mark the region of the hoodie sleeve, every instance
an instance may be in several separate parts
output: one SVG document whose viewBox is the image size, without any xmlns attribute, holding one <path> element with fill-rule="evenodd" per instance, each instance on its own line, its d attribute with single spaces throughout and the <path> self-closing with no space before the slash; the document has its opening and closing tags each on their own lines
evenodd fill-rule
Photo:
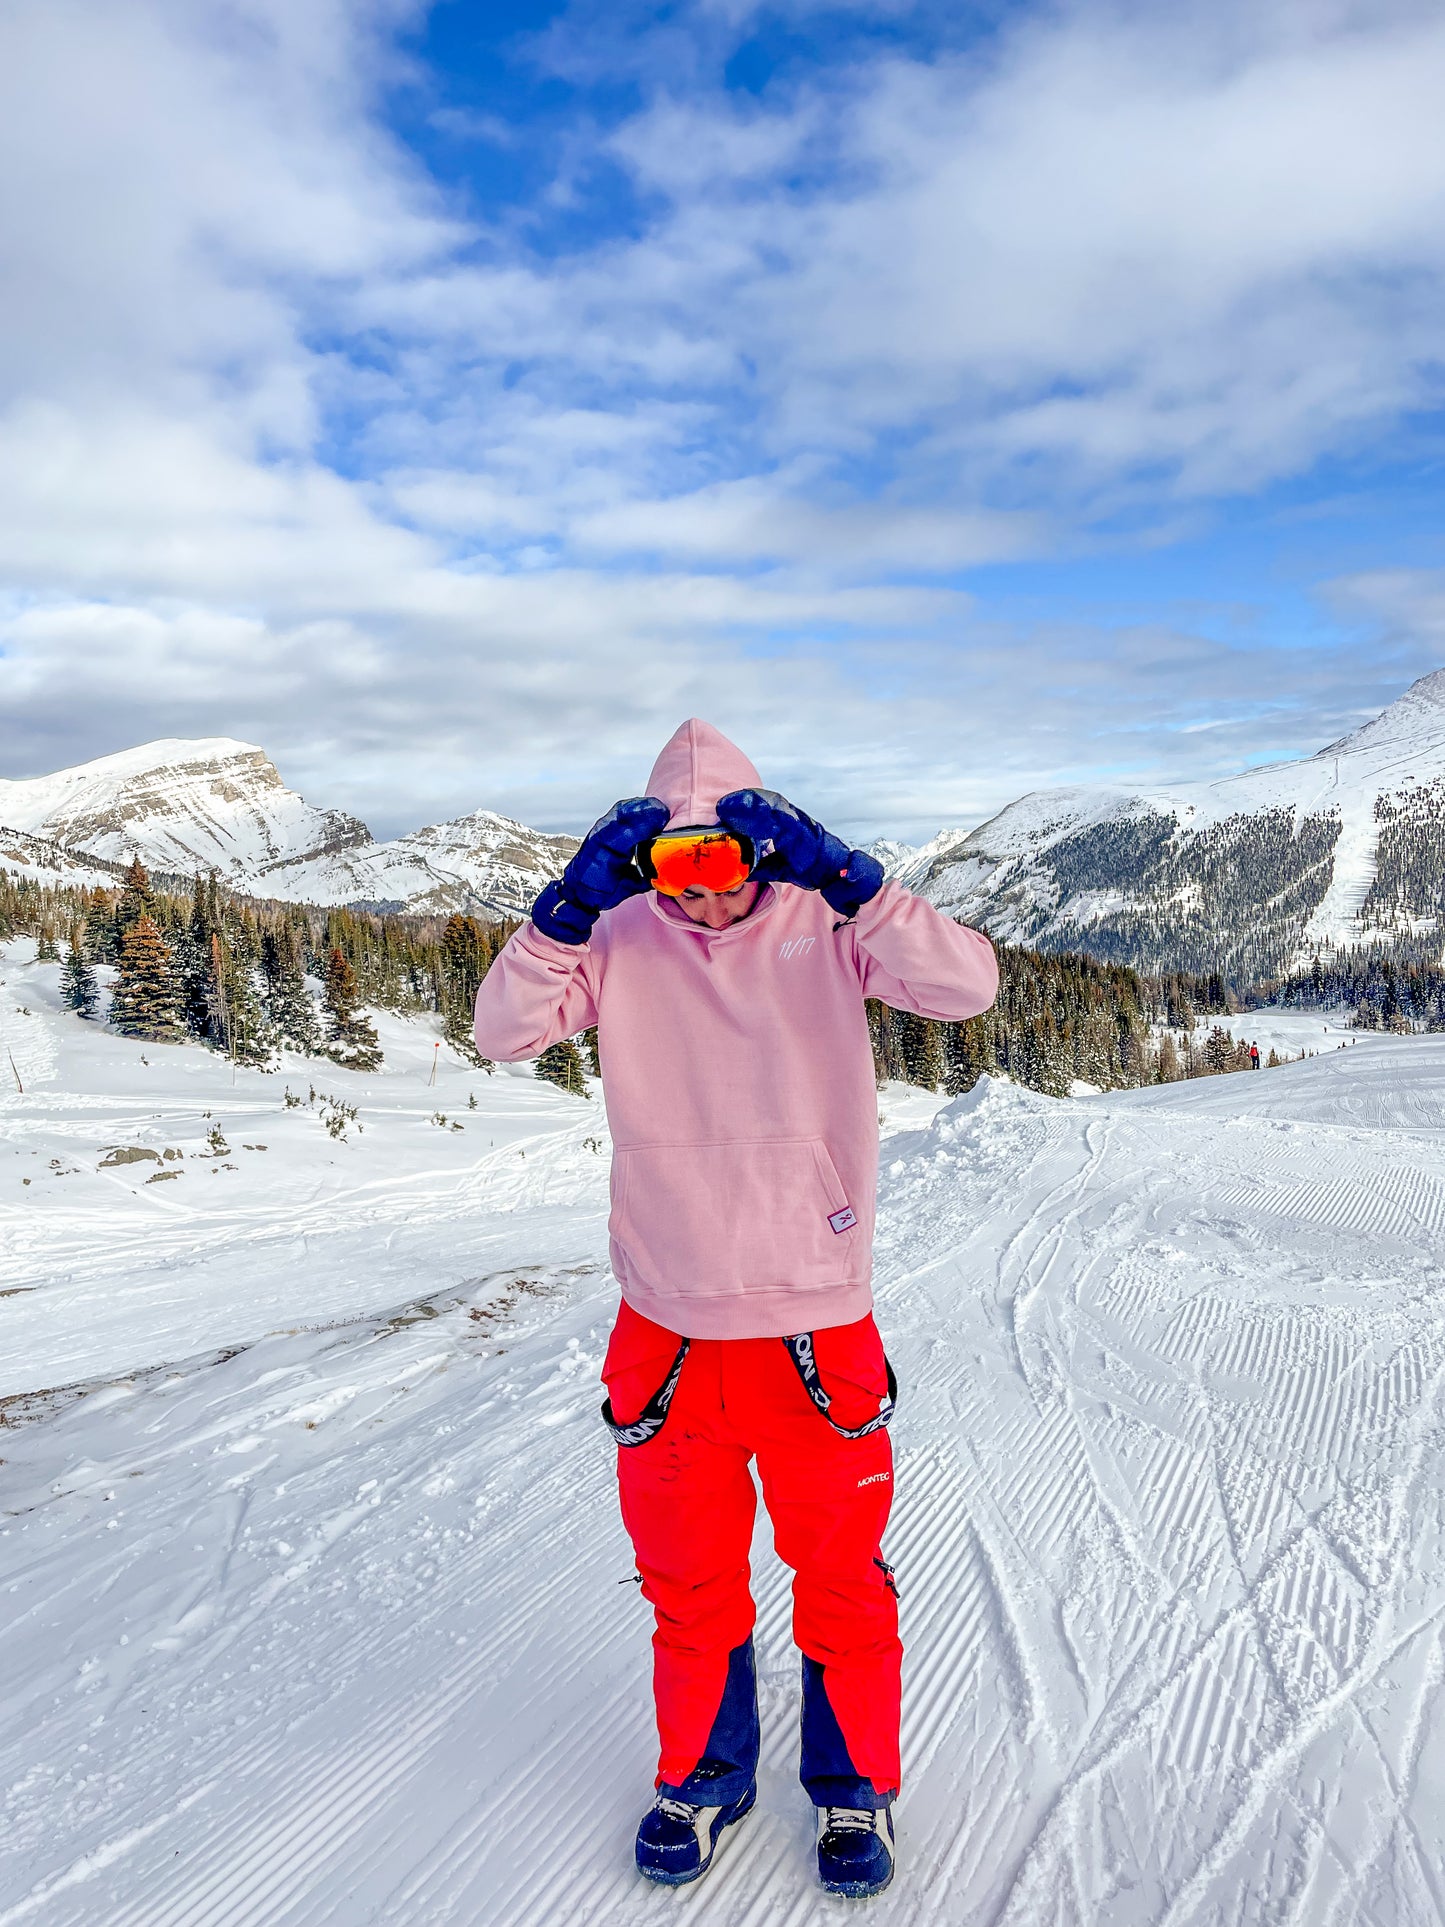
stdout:
<svg viewBox="0 0 1445 1927">
<path fill-rule="evenodd" d="M 494 1061 L 509 1062 L 533 1058 L 554 1042 L 579 1034 L 598 1021 L 590 980 L 592 965 L 590 946 L 565 945 L 541 933 L 529 921 L 516 931 L 499 954 L 478 987 L 474 1013 L 474 1034 L 479 1054 Z"/>
<path fill-rule="evenodd" d="M 993 946 L 987 935 L 951 920 L 892 880 L 858 911 L 854 931 L 863 993 L 896 1008 L 941 1021 L 959 1021 L 979 1014 L 993 1005 L 998 989 L 998 968 Z"/>
</svg>

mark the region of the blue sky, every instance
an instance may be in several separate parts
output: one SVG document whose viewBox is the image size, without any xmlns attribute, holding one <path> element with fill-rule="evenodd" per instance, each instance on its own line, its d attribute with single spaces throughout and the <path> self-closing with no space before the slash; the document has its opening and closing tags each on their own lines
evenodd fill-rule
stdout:
<svg viewBox="0 0 1445 1927">
<path fill-rule="evenodd" d="M 19 0 L 0 21 L 0 217 L 9 256 L 0 325 L 0 773 L 28 776 L 159 736 L 233 735 L 265 744 L 291 783 L 388 833 L 482 805 L 571 828 L 641 781 L 657 743 L 689 712 L 729 729 L 773 780 L 853 834 L 925 835 L 1048 783 L 1195 780 L 1321 746 L 1444 661 L 1445 18 L 1417 0 L 929 5 L 702 0 L 666 7 L 353 0 Z"/>
</svg>

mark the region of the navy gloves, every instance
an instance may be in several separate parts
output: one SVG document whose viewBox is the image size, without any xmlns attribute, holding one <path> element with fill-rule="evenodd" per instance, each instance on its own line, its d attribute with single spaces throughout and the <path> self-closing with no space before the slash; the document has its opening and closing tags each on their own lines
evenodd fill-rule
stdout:
<svg viewBox="0 0 1445 1927">
<path fill-rule="evenodd" d="M 716 808 L 720 824 L 771 850 L 756 863 L 752 875 L 760 881 L 776 881 L 819 892 L 832 909 L 849 918 L 876 895 L 884 881 L 882 866 L 870 855 L 848 847 L 781 795 L 768 790 L 742 789 L 721 798 Z M 559 880 L 546 885 L 531 910 L 532 923 L 546 935 L 567 945 L 587 944 L 598 916 L 649 887 L 632 859 L 639 844 L 663 831 L 670 817 L 668 806 L 654 797 L 618 801 L 589 831 Z"/>
<path fill-rule="evenodd" d="M 885 879 L 881 863 L 863 851 L 852 850 L 777 792 L 744 788 L 718 800 L 717 815 L 723 825 L 751 838 L 757 847 L 770 842 L 773 849 L 757 863 L 752 874 L 760 880 L 783 882 L 819 892 L 830 907 L 849 918 L 877 894 Z"/>
<path fill-rule="evenodd" d="M 667 805 L 653 797 L 620 800 L 588 832 L 558 881 L 546 885 L 530 912 L 533 924 L 546 935 L 567 945 L 587 944 L 598 915 L 649 887 L 632 861 L 637 844 L 661 832 L 671 815 Z"/>
</svg>

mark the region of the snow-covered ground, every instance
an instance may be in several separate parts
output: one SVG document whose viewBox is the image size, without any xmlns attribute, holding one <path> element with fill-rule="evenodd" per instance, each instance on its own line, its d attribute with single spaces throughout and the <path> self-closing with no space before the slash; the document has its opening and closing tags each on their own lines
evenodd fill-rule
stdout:
<svg viewBox="0 0 1445 1927">
<path fill-rule="evenodd" d="M 192 1050 L 150 1050 L 87 1030 L 55 1004 L 56 967 L 0 962 L 0 1073 L 16 1063 L 0 1121 L 0 1362 L 11 1399 L 0 1434 L 0 1595 L 7 1633 L 0 1699 L 0 1926 L 257 1927 L 271 1923 L 620 1927 L 675 1918 L 725 1927 L 795 1927 L 853 1917 L 811 1885 L 808 1813 L 795 1777 L 797 1661 L 787 1638 L 787 1578 L 761 1539 L 756 1563 L 766 1756 L 759 1805 L 703 1887 L 680 1896 L 643 1887 L 629 1861 L 651 1765 L 647 1630 L 616 1505 L 596 1379 L 615 1298 L 604 1265 L 605 1143 L 599 1104 L 445 1061 L 432 1091 L 425 1029 L 387 1024 L 388 1071 L 368 1079 L 311 1064 L 263 1077 Z M 869 1920 L 1173 1927 L 1423 1927 L 1445 1915 L 1445 1291 L 1445 1038 L 1378 1038 L 1258 1075 L 1058 1102 L 995 1083 L 944 1107 L 920 1093 L 886 1091 L 878 1311 L 902 1383 L 894 1528 L 908 1656 L 900 1877 Z M 282 1097 L 312 1084 L 360 1111 L 344 1143 Z M 117 1144 L 162 1155 L 98 1169 Z"/>
<path fill-rule="evenodd" d="M 1308 1056 L 1364 1043 L 1375 1033 L 1352 1031 L 1349 1026 L 1350 1011 L 1342 1007 L 1321 1010 L 1280 1005 L 1268 1005 L 1227 1015 L 1208 1015 L 1197 1019 L 1194 1032 L 1196 1047 L 1200 1047 L 1216 1025 L 1225 1029 L 1238 1041 L 1257 1042 L 1264 1060 L 1272 1048 L 1283 1058 L 1297 1058 L 1302 1049 Z"/>
</svg>

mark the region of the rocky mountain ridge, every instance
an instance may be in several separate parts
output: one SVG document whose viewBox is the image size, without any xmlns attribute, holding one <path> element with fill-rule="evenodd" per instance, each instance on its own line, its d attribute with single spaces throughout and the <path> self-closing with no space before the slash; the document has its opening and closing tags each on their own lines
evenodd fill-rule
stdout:
<svg viewBox="0 0 1445 1927">
<path fill-rule="evenodd" d="M 1438 956 L 1445 933 L 1445 669 L 1422 678 L 1376 718 L 1309 757 L 1209 782 L 1145 791 L 1085 787 L 1029 792 L 977 829 L 945 831 L 891 869 L 901 881 L 942 908 L 1005 939 L 1051 950 L 1077 949 L 1148 970 L 1222 970 L 1244 980 L 1280 973 L 1326 951 L 1377 941 Z"/>
<path fill-rule="evenodd" d="M 231 739 L 161 740 L 40 778 L 0 782 L 0 867 L 48 881 L 103 883 L 136 854 L 155 872 L 177 875 L 215 871 L 227 885 L 245 893 L 324 905 L 358 903 L 423 912 L 461 912 L 489 917 L 524 915 L 541 886 L 564 865 L 577 840 L 539 832 L 486 809 L 379 844 L 360 820 L 344 811 L 318 808 L 287 787 L 263 749 Z"/>
</svg>

